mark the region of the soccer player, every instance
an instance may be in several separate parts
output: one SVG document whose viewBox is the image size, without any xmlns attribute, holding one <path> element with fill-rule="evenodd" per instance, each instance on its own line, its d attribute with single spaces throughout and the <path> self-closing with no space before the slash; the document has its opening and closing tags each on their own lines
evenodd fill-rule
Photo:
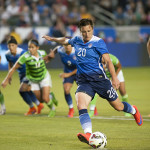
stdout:
<svg viewBox="0 0 150 150">
<path fill-rule="evenodd" d="M 49 55 L 49 59 L 54 58 L 56 53 L 59 53 L 61 60 L 64 65 L 64 73 L 62 73 L 59 75 L 62 79 L 63 77 L 63 86 L 65 99 L 69 107 L 68 117 L 71 118 L 72 118 L 74 114 L 74 110 L 73 106 L 72 97 L 70 93 L 70 91 L 74 82 L 75 80 L 76 82 L 76 73 L 77 71 L 76 66 L 76 62 L 75 51 L 73 47 L 70 46 L 72 45 L 66 45 L 62 46 L 58 46 L 53 49 Z"/>
<path fill-rule="evenodd" d="M 147 51 L 150 59 L 150 36 L 147 42 Z"/>
<path fill-rule="evenodd" d="M 1 106 L 0 115 L 4 115 L 6 112 L 6 108 L 4 102 L 4 97 L 2 92 L 1 91 L 0 89 L 0 102 Z M 0 57 L 0 64 L 1 62 L 1 55 Z"/>
<path fill-rule="evenodd" d="M 30 81 L 31 86 L 31 90 L 35 92 L 34 93 L 38 100 L 40 100 L 40 102 L 45 102 L 51 110 L 49 114 L 49 117 L 54 117 L 55 113 L 54 107 L 51 105 L 53 104 L 51 100 L 50 102 L 49 95 L 49 93 L 51 85 L 51 81 L 50 76 L 46 68 L 45 63 L 43 59 L 44 56 L 46 56 L 46 52 L 44 51 L 38 50 L 39 48 L 39 44 L 37 40 L 30 40 L 28 44 L 28 48 L 29 50 L 19 57 L 19 58 L 13 66 L 9 71 L 6 77 L 2 83 L 2 87 L 6 87 L 11 78 L 13 74 L 16 69 L 21 68 L 21 66 L 25 64 L 26 66 L 26 77 L 24 80 Z M 52 93 L 51 97 L 53 96 L 54 98 L 54 96 Z M 29 84 L 28 82 L 27 86 L 28 88 L 28 84 Z"/>
<path fill-rule="evenodd" d="M 47 40 L 56 42 L 60 44 L 66 45 L 70 44 L 71 46 L 75 48 L 76 59 L 77 65 L 77 80 L 78 86 L 75 97 L 76 97 L 77 105 L 79 112 L 79 117 L 81 125 L 84 131 L 84 133 L 78 133 L 77 136 L 81 142 L 85 142 L 85 143 L 89 144 L 89 139 L 91 135 L 92 131 L 92 125 L 91 120 L 87 111 L 88 106 L 92 98 L 94 97 L 95 93 L 96 93 L 101 97 L 105 99 L 109 102 L 112 107 L 118 111 L 123 111 L 129 113 L 131 113 L 134 117 L 136 122 L 140 127 L 143 123 L 142 117 L 140 114 L 136 106 L 133 106 L 126 102 L 121 102 L 118 97 L 117 93 L 115 89 L 118 89 L 120 84 L 119 80 L 117 78 L 114 67 L 109 56 L 109 53 L 106 47 L 106 45 L 104 41 L 100 38 L 93 35 L 93 30 L 94 26 L 92 20 L 90 19 L 81 19 L 78 26 L 80 30 L 80 32 L 82 36 L 76 36 L 73 38 L 69 40 L 68 39 L 64 37 L 56 38 L 55 37 L 43 36 L 43 38 L 47 39 Z M 103 66 L 101 61 L 102 59 L 103 58 L 109 70 L 112 77 L 112 84 L 111 82 L 107 77 L 104 71 Z"/>
<path fill-rule="evenodd" d="M 17 70 L 19 74 L 20 82 L 20 87 L 19 92 L 24 101 L 28 104 L 29 108 L 29 111 L 24 115 L 31 115 L 35 113 L 37 113 L 39 114 L 43 108 L 44 107 L 43 104 L 38 101 L 34 94 L 30 89 L 29 85 L 28 84 L 29 81 L 25 79 L 26 70 L 25 68 L 25 64 L 23 65 L 21 65 Z M 7 42 L 8 47 L 9 49 L 7 50 L 5 55 L 8 62 L 8 67 L 9 71 L 11 70 L 13 66 L 16 62 L 20 56 L 26 52 L 24 49 L 18 47 L 18 45 L 16 39 L 12 36 L 11 35 Z M 33 104 L 33 101 L 37 106 L 37 111 Z M 11 83 L 11 78 L 8 81 L 10 85 Z"/>
</svg>

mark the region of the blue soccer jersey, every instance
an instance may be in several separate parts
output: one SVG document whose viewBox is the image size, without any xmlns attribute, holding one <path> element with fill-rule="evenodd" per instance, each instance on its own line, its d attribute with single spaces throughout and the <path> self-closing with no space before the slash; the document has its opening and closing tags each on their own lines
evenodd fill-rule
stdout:
<svg viewBox="0 0 150 150">
<path fill-rule="evenodd" d="M 89 42 L 85 43 L 83 42 L 82 37 L 78 36 L 76 36 L 68 41 L 75 49 L 76 60 L 77 66 L 77 75 L 78 81 L 83 80 L 95 81 L 99 81 L 103 78 L 101 77 L 107 78 L 101 62 L 102 56 L 105 53 L 109 53 L 108 51 L 105 43 L 101 38 L 94 36 L 92 38 Z"/>
<path fill-rule="evenodd" d="M 72 52 L 68 55 L 65 51 L 65 48 L 62 46 L 61 45 L 58 49 L 58 52 L 60 56 L 61 60 L 64 65 L 64 72 L 67 73 L 71 72 L 77 68 L 76 63 L 76 59 L 75 52 L 74 48 L 72 48 Z"/>
<path fill-rule="evenodd" d="M 7 50 L 6 54 L 5 54 L 7 61 L 13 64 L 14 65 L 18 59 L 22 54 L 26 52 L 26 51 L 21 48 L 17 47 L 17 51 L 15 56 L 11 54 L 10 50 Z M 19 72 L 19 76 L 24 75 L 26 71 L 25 66 L 25 64 L 23 65 L 16 70 Z"/>
</svg>

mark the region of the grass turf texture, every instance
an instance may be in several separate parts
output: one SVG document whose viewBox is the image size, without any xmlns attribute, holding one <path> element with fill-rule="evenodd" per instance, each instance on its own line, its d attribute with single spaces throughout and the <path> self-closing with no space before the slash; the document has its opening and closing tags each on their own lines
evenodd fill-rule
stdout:
<svg viewBox="0 0 150 150">
<path fill-rule="evenodd" d="M 9 85 L 4 89 L 1 88 L 5 98 L 6 110 L 6 115 L 0 117 L 0 150 L 88 150 L 93 149 L 86 144 L 82 143 L 78 140 L 76 136 L 78 132 L 83 132 L 78 118 L 78 112 L 76 106 L 74 95 L 77 85 L 76 87 L 75 83 L 71 91 L 74 103 L 75 113 L 75 118 L 67 118 L 68 108 L 63 95 L 62 79 L 58 77 L 59 73 L 63 70 L 49 70 L 51 74 L 53 85 L 52 91 L 55 93 L 56 97 L 59 101 L 59 106 L 58 104 L 56 115 L 54 118 L 48 118 L 47 115 L 49 111 L 46 105 L 44 109 L 40 115 L 24 116 L 24 113 L 28 111 L 28 107 L 21 98 L 18 92 L 19 88 L 19 80 L 17 72 L 14 74 L 11 87 Z M 143 67 L 141 68 L 123 68 L 123 70 L 126 82 L 126 89 L 129 96 L 130 103 L 136 105 L 143 116 L 144 122 L 141 127 L 137 126 L 135 122 L 132 117 L 124 117 L 124 113 L 115 111 L 104 99 L 98 98 L 97 105 L 99 116 L 92 118 L 93 132 L 98 131 L 105 133 L 107 137 L 107 145 L 105 149 L 110 150 L 150 150 L 150 117 L 146 117 L 150 112 L 150 67 Z M 0 81 L 1 83 L 7 73 L 7 72 L 0 71 Z"/>
</svg>

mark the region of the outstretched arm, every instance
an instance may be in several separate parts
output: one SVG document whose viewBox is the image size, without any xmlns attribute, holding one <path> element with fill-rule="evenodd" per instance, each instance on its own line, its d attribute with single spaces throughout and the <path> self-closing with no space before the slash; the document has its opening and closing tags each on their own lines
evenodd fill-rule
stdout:
<svg viewBox="0 0 150 150">
<path fill-rule="evenodd" d="M 1 85 L 2 85 L 3 88 L 5 88 L 10 80 L 12 76 L 16 69 L 17 69 L 21 66 L 20 65 L 17 61 L 14 65 L 9 71 L 7 75 L 3 81 Z"/>
<path fill-rule="evenodd" d="M 46 35 L 45 35 L 41 38 L 45 38 L 46 40 L 55 42 L 59 44 L 65 45 L 69 45 L 68 40 L 70 40 L 64 37 L 57 38 L 48 36 Z"/>
<path fill-rule="evenodd" d="M 57 53 L 57 50 L 59 46 L 55 47 L 54 49 L 50 49 L 50 53 L 46 56 L 43 58 L 46 63 L 49 63 L 47 62 L 51 61 L 51 59 L 55 58 L 55 54 Z"/>
<path fill-rule="evenodd" d="M 150 36 L 149 39 L 147 43 L 147 49 L 149 57 L 150 59 Z"/>
<path fill-rule="evenodd" d="M 115 65 L 116 69 L 117 67 L 116 74 L 117 76 L 122 67 L 120 62 L 119 60 L 118 64 Z"/>
<path fill-rule="evenodd" d="M 120 85 L 120 83 L 117 77 L 114 67 L 114 65 L 113 65 L 108 53 L 106 53 L 102 55 L 105 62 L 106 66 L 109 70 L 110 73 L 112 77 L 112 84 L 114 88 L 118 89 Z"/>
<path fill-rule="evenodd" d="M 59 76 L 62 78 L 67 78 L 71 76 L 76 74 L 77 70 L 78 69 L 73 70 L 72 72 L 68 73 L 61 73 Z"/>
</svg>

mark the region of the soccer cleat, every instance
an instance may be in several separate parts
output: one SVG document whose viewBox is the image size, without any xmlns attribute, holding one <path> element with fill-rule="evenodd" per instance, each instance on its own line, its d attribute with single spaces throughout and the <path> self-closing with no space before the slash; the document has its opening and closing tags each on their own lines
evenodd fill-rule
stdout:
<svg viewBox="0 0 150 150">
<path fill-rule="evenodd" d="M 42 109 L 44 108 L 44 106 L 41 102 L 37 107 L 37 111 L 36 114 L 40 114 Z"/>
<path fill-rule="evenodd" d="M 97 116 L 98 114 L 97 108 L 95 107 L 94 111 L 94 115 Z"/>
<path fill-rule="evenodd" d="M 0 112 L 0 115 L 5 115 L 6 111 L 6 109 L 2 109 Z"/>
<path fill-rule="evenodd" d="M 28 112 L 24 114 L 25 116 L 32 115 L 36 113 L 36 109 L 37 108 L 33 107 L 31 108 L 30 108 Z"/>
<path fill-rule="evenodd" d="M 55 97 L 54 93 L 53 92 L 49 93 L 51 94 L 53 103 L 57 106 L 58 106 L 58 102 L 56 98 Z"/>
<path fill-rule="evenodd" d="M 135 108 L 136 112 L 133 116 L 134 116 L 136 122 L 140 127 L 143 123 L 143 120 L 141 115 L 136 106 L 134 105 L 132 106 Z"/>
<path fill-rule="evenodd" d="M 71 118 L 73 117 L 74 113 L 74 108 L 70 108 L 68 113 L 68 117 Z"/>
<path fill-rule="evenodd" d="M 80 141 L 88 144 L 89 146 L 89 139 L 91 135 L 91 133 L 85 133 L 87 134 L 79 133 L 78 132 L 77 136 Z"/>
<path fill-rule="evenodd" d="M 55 110 L 51 110 L 48 115 L 48 117 L 52 117 L 51 118 L 55 116 L 56 112 Z"/>
</svg>

